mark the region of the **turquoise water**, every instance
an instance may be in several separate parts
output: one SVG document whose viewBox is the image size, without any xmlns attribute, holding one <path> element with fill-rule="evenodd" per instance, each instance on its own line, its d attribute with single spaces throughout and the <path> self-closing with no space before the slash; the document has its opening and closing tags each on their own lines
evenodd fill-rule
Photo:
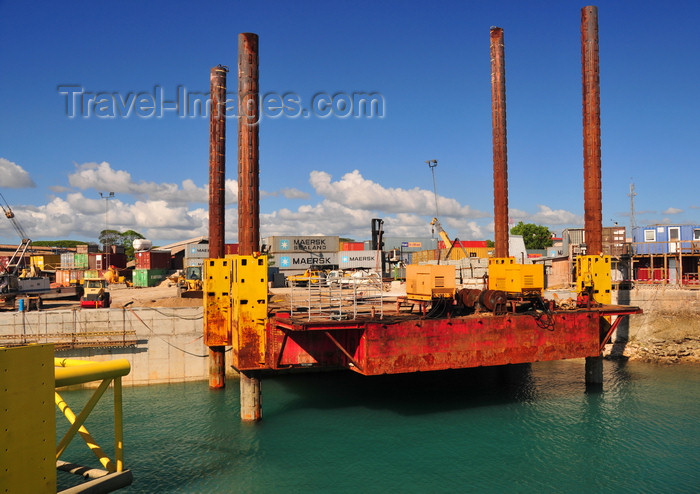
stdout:
<svg viewBox="0 0 700 494">
<path fill-rule="evenodd" d="M 583 361 L 560 361 L 506 370 L 480 369 L 455 372 L 368 378 L 348 372 L 270 377 L 263 379 L 264 421 L 253 425 L 240 423 L 238 381 L 230 381 L 225 391 L 210 391 L 204 382 L 124 389 L 126 466 L 134 472 L 134 484 L 121 492 L 282 493 L 305 492 L 359 493 L 388 492 L 700 492 L 700 367 L 605 362 L 605 389 L 601 392 L 585 392 Z M 86 425 L 101 443 L 111 436 L 111 400 L 101 403 Z M 81 443 L 79 449 L 71 445 L 65 459 L 95 463 Z M 88 395 L 84 390 L 63 393 L 69 404 L 85 402 Z M 73 484 L 68 473 L 58 473 L 61 487 Z"/>
</svg>

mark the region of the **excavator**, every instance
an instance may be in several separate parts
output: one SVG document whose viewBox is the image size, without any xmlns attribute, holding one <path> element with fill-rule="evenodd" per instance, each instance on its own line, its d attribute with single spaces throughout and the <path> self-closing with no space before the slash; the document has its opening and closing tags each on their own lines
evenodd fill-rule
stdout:
<svg viewBox="0 0 700 494">
<path fill-rule="evenodd" d="M 37 308 L 41 305 L 40 294 L 50 292 L 49 278 L 37 276 L 33 269 L 29 272 L 22 268 L 25 255 L 32 242 L 26 234 L 4 196 L 0 193 L 1 202 L 0 207 L 5 215 L 11 222 L 21 241 L 11 258 L 0 275 L 0 309 L 14 309 L 21 299 L 26 299 L 28 309 Z"/>
</svg>

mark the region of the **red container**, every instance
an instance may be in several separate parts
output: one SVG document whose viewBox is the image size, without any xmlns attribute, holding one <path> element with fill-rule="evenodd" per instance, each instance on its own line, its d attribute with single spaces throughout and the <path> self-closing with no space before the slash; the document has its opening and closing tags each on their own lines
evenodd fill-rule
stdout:
<svg viewBox="0 0 700 494">
<path fill-rule="evenodd" d="M 135 253 L 135 261 L 137 269 L 170 269 L 171 259 L 170 251 L 152 251 L 140 251 Z"/>
<path fill-rule="evenodd" d="M 650 269 L 648 268 L 637 268 L 637 274 L 636 279 L 641 281 L 645 281 L 650 279 Z"/>
<path fill-rule="evenodd" d="M 364 242 L 343 242 L 341 245 L 341 251 L 363 251 L 364 249 Z"/>
<path fill-rule="evenodd" d="M 238 254 L 238 250 L 239 244 L 237 243 L 233 243 L 229 244 L 225 244 L 225 255 L 236 255 Z"/>
<path fill-rule="evenodd" d="M 8 256 L 0 256 L 0 267 L 1 265 L 4 269 L 6 267 L 9 262 L 11 258 Z"/>
<path fill-rule="evenodd" d="M 95 260 L 94 265 L 91 269 L 103 270 L 107 270 L 111 266 L 118 268 L 125 268 L 126 266 L 127 259 L 125 254 L 104 253 L 100 254 L 95 254 L 94 257 Z"/>
</svg>

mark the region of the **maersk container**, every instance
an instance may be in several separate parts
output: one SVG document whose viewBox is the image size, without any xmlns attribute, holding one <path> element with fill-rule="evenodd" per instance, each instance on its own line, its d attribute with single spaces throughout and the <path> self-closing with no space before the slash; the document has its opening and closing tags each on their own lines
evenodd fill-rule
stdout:
<svg viewBox="0 0 700 494">
<path fill-rule="evenodd" d="M 167 276 L 167 269 L 135 269 L 132 276 L 133 286 L 138 287 L 151 287 L 159 285 Z"/>
<path fill-rule="evenodd" d="M 322 252 L 327 253 L 336 253 L 339 249 L 339 236 L 272 236 L 264 239 L 264 243 L 270 248 L 270 253 L 318 253 Z"/>
<path fill-rule="evenodd" d="M 159 251 L 151 250 L 149 251 L 140 251 L 135 253 L 135 264 L 137 269 L 146 269 L 150 270 L 159 269 L 170 269 L 171 255 L 170 251 Z"/>
<path fill-rule="evenodd" d="M 335 252 L 331 253 L 310 253 L 306 254 L 296 253 L 277 253 L 270 257 L 270 266 L 274 266 L 278 267 L 282 270 L 304 270 L 313 268 L 317 266 L 326 268 L 338 265 L 338 254 Z"/>
<path fill-rule="evenodd" d="M 206 258 L 185 258 L 183 261 L 183 268 L 192 267 L 202 267 L 204 263 L 205 259 Z"/>
<path fill-rule="evenodd" d="M 365 251 L 347 250 L 338 253 L 338 265 L 340 269 L 360 268 L 381 269 L 381 254 L 377 251 Z"/>
<path fill-rule="evenodd" d="M 209 244 L 191 243 L 186 245 L 184 253 L 185 258 L 199 258 L 203 259 L 209 257 Z"/>
</svg>

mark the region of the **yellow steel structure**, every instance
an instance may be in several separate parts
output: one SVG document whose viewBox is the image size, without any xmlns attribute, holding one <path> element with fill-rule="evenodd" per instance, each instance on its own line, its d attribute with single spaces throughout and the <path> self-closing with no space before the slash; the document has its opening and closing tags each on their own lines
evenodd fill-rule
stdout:
<svg viewBox="0 0 700 494">
<path fill-rule="evenodd" d="M 267 256 L 228 255 L 223 259 L 206 259 L 204 266 L 204 343 L 209 346 L 232 346 L 232 366 L 239 370 L 251 370 L 265 367 L 266 347 L 265 329 L 268 315 L 268 265 Z"/>
<path fill-rule="evenodd" d="M 500 290 L 510 293 L 541 292 L 544 288 L 544 266 L 536 264 L 517 264 L 512 256 L 507 258 L 493 258 L 489 259 L 489 267 L 488 288 L 491 290 Z"/>
<path fill-rule="evenodd" d="M 234 263 L 232 258 L 224 259 L 208 259 L 204 260 L 203 281 L 204 325 L 204 343 L 208 346 L 222 346 L 231 345 L 232 296 L 231 295 Z"/>
<path fill-rule="evenodd" d="M 250 256 L 237 255 L 228 257 L 234 261 L 232 284 L 232 296 L 233 314 L 231 334 L 232 338 L 232 365 L 239 370 L 246 370 L 265 367 L 266 329 L 268 313 L 268 270 L 267 256 Z"/>
<path fill-rule="evenodd" d="M 0 491 L 15 493 L 35 493 L 56 492 L 55 438 L 56 434 L 54 405 L 51 398 L 54 391 L 53 346 L 48 344 L 8 348 L 0 348 L 0 434 Z"/>
<path fill-rule="evenodd" d="M 576 269 L 577 291 L 580 293 L 590 293 L 595 301 L 601 304 L 610 304 L 612 300 L 611 261 L 611 256 L 607 255 L 588 255 L 576 257 Z"/>
<path fill-rule="evenodd" d="M 411 264 L 406 266 L 406 294 L 408 299 L 428 301 L 434 298 L 447 297 L 454 297 L 456 289 L 456 269 L 454 265 L 417 265 Z"/>
<path fill-rule="evenodd" d="M 70 489 L 73 492 L 108 492 L 130 485 L 132 481 L 131 472 L 124 469 L 121 377 L 129 373 L 131 364 L 125 359 L 103 362 L 98 362 L 67 359 L 55 359 L 53 344 L 45 344 L 0 349 L 0 422 L 3 426 L 0 431 L 0 488 L 13 493 L 56 492 L 56 468 L 76 473 L 92 480 Z M 114 460 L 109 458 L 83 425 L 101 397 L 113 382 L 114 388 Z M 56 391 L 56 387 L 86 383 L 94 380 L 103 381 L 77 416 Z M 89 468 L 59 460 L 76 433 L 80 435 L 102 464 L 102 469 Z M 51 398 L 52 391 L 55 403 L 71 424 L 68 430 L 56 446 L 55 414 Z"/>
<path fill-rule="evenodd" d="M 87 474 L 82 474 L 94 480 L 80 487 L 88 489 L 91 484 L 100 484 L 103 489 L 114 490 L 131 484 L 132 476 L 128 470 L 124 470 L 123 453 L 123 433 L 122 388 L 121 377 L 130 373 L 130 364 L 128 360 L 122 359 L 102 362 L 54 358 L 55 387 L 61 387 L 103 380 L 77 416 L 57 391 L 55 394 L 55 403 L 71 425 L 56 447 L 55 458 L 58 468 L 76 473 L 86 469 L 84 467 L 61 461 L 60 458 L 76 434 L 79 434 L 102 465 L 103 469 L 89 469 Z M 111 383 L 113 384 L 114 404 L 114 460 L 110 459 L 84 426 L 85 421 Z"/>
</svg>

